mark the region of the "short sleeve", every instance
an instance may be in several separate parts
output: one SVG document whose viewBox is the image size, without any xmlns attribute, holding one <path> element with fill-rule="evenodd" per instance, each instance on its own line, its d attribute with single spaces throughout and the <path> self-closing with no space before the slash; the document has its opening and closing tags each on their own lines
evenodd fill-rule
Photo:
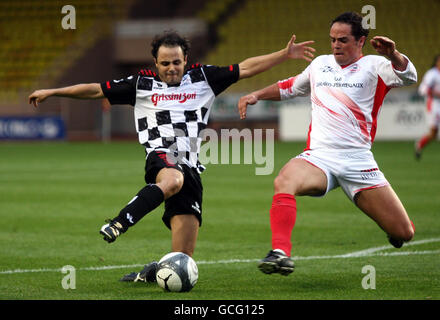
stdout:
<svg viewBox="0 0 440 320">
<path fill-rule="evenodd" d="M 410 85 L 417 82 L 417 72 L 414 66 L 410 60 L 406 56 L 402 54 L 403 56 L 408 62 L 406 70 L 400 71 L 395 69 L 392 64 L 389 60 L 383 57 L 379 57 L 375 64 L 377 73 L 382 79 L 387 87 L 393 88 L 394 87 L 400 87 Z"/>
<path fill-rule="evenodd" d="M 434 79 L 432 69 L 431 69 L 426 72 L 418 89 L 419 94 L 426 96 L 429 92 L 432 87 L 433 87 L 434 83 Z"/>
<path fill-rule="evenodd" d="M 208 83 L 216 96 L 225 90 L 231 85 L 239 80 L 239 68 L 238 64 L 234 64 L 229 66 L 223 67 L 214 66 L 210 65 L 206 65 L 202 67 L 203 73 L 204 73 Z"/>
<path fill-rule="evenodd" d="M 310 64 L 302 73 L 298 75 L 284 80 L 278 81 L 278 87 L 280 91 L 280 96 L 281 100 L 291 99 L 297 96 L 306 96 L 310 94 L 311 87 L 310 86 Z"/>
<path fill-rule="evenodd" d="M 138 76 L 131 76 L 118 80 L 112 80 L 101 83 L 101 87 L 104 95 L 109 101 L 111 105 L 118 104 L 129 104 L 134 106 L 136 101 L 136 84 Z"/>
</svg>

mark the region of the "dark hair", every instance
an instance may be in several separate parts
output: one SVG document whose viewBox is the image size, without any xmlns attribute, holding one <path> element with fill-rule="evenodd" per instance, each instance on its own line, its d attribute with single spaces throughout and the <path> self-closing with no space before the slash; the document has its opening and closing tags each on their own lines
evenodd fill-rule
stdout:
<svg viewBox="0 0 440 320">
<path fill-rule="evenodd" d="M 159 48 L 163 45 L 167 47 L 173 47 L 180 46 L 183 52 L 184 56 L 187 56 L 188 52 L 190 48 L 190 44 L 187 39 L 179 35 L 175 30 L 169 30 L 164 32 L 164 33 L 160 35 L 156 35 L 151 44 L 152 48 L 151 52 L 154 58 L 157 59 L 157 55 Z"/>
<path fill-rule="evenodd" d="M 368 29 L 364 29 L 362 26 L 362 21 L 363 17 L 359 14 L 355 12 L 347 12 L 343 13 L 337 17 L 331 22 L 331 27 L 335 22 L 344 23 L 351 25 L 352 35 L 356 38 L 354 39 L 358 40 L 363 36 L 368 37 L 369 31 Z"/>
<path fill-rule="evenodd" d="M 436 67 L 437 63 L 440 58 L 440 54 L 437 54 L 434 58 L 433 64 L 432 67 Z"/>
</svg>

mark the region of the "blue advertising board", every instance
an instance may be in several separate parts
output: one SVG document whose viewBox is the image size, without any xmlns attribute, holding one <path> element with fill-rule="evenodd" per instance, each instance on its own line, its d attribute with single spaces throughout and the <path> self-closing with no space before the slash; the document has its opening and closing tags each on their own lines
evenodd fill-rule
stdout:
<svg viewBox="0 0 440 320">
<path fill-rule="evenodd" d="M 22 117 L 15 117 L 11 116 L 9 117 L 0 117 L 0 140 L 57 140 L 64 139 L 66 135 L 64 122 L 60 116 L 44 116 Z"/>
</svg>

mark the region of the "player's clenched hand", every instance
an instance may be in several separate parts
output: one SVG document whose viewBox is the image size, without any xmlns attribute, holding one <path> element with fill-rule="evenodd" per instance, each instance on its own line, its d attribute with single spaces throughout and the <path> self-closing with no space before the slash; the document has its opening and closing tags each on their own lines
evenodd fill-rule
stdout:
<svg viewBox="0 0 440 320">
<path fill-rule="evenodd" d="M 371 44 L 376 51 L 380 54 L 385 56 L 390 57 L 395 53 L 396 47 L 395 42 L 390 39 L 386 37 L 380 36 L 374 36 L 370 41 Z"/>
<path fill-rule="evenodd" d="M 257 97 L 255 95 L 251 94 L 250 94 L 240 98 L 238 104 L 238 109 L 240 117 L 242 120 L 246 118 L 246 114 L 247 106 L 256 104 L 258 101 Z"/>
<path fill-rule="evenodd" d="M 48 97 L 51 95 L 51 91 L 47 89 L 42 89 L 44 90 L 37 90 L 32 93 L 29 97 L 29 104 L 33 104 L 35 108 L 36 107 L 38 106 L 38 103 L 42 102 Z"/>
<path fill-rule="evenodd" d="M 287 56 L 292 59 L 303 59 L 310 62 L 314 56 L 313 52 L 316 50 L 308 45 L 314 44 L 313 40 L 303 42 L 296 44 L 295 43 L 296 35 L 292 35 L 292 37 L 289 42 L 286 48 L 287 50 Z"/>
</svg>

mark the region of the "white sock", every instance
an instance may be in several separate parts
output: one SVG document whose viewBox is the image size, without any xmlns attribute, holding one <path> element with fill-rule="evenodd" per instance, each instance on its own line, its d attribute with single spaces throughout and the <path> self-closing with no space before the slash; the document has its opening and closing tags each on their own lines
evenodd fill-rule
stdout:
<svg viewBox="0 0 440 320">
<path fill-rule="evenodd" d="M 276 249 L 272 251 L 276 252 L 281 253 L 281 254 L 286 255 L 284 251 L 281 249 Z"/>
</svg>

